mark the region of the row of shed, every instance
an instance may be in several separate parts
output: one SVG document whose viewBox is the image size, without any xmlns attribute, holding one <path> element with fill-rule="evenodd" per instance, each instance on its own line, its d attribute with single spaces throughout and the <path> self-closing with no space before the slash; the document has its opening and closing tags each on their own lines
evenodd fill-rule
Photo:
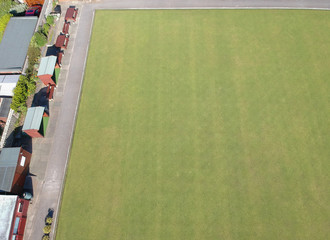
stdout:
<svg viewBox="0 0 330 240">
<path fill-rule="evenodd" d="M 2 148 L 0 158 L 0 239 L 10 240 L 14 239 L 18 240 L 23 239 L 24 229 L 26 224 L 27 212 L 29 202 L 21 198 L 26 178 L 29 173 L 29 165 L 31 160 L 32 154 L 21 147 L 11 147 L 9 148 Z M 9 23 L 0 46 L 0 99 L 1 103 L 0 114 L 0 123 L 7 120 L 1 116 L 7 115 L 1 110 L 9 111 L 14 89 L 23 70 L 29 43 L 36 27 L 37 19 L 33 17 L 26 18 L 22 17 L 19 18 L 12 18 Z M 57 39 L 55 45 L 59 50 L 56 56 L 48 56 L 41 58 L 37 76 L 47 88 L 47 95 L 48 99 L 52 99 L 54 90 L 58 83 L 61 65 L 61 61 L 68 43 L 70 21 L 75 21 L 77 16 L 77 8 L 69 8 L 66 14 L 62 33 Z M 22 132 L 28 135 L 32 138 L 44 137 L 46 132 L 49 118 L 48 108 L 43 106 L 35 106 L 28 109 L 22 129 Z"/>
</svg>

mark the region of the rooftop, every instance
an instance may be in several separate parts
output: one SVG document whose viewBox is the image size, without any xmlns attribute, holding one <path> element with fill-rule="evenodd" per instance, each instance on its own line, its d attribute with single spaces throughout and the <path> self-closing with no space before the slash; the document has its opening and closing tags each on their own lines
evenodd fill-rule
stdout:
<svg viewBox="0 0 330 240">
<path fill-rule="evenodd" d="M 6 73 L 21 72 L 24 64 L 27 53 L 28 47 L 32 36 L 33 36 L 37 21 L 37 17 L 30 16 L 28 17 L 12 17 L 9 22 L 4 33 L 3 38 L 0 44 L 0 73 Z"/>
<path fill-rule="evenodd" d="M 0 190 L 8 192 L 10 192 L 17 165 L 18 160 L 20 151 L 20 147 L 15 147 L 17 148 L 3 148 L 0 155 Z"/>
<path fill-rule="evenodd" d="M 39 130 L 43 115 L 44 111 L 45 111 L 45 107 L 30 107 L 32 108 L 28 108 L 27 114 L 25 120 L 22 130 L 24 131 L 25 130 L 34 129 Z"/>
<path fill-rule="evenodd" d="M 47 56 L 49 57 L 45 57 L 41 58 L 41 60 L 37 76 L 44 75 L 53 75 L 54 70 L 56 62 L 57 57 L 55 56 Z"/>
<path fill-rule="evenodd" d="M 17 196 L 0 195 L 0 240 L 8 240 L 9 238 L 10 230 L 13 219 L 16 204 L 17 198 Z"/>
<path fill-rule="evenodd" d="M 19 79 L 20 75 L 0 75 L 0 96 L 13 96 L 13 90 L 16 86 Z"/>
</svg>

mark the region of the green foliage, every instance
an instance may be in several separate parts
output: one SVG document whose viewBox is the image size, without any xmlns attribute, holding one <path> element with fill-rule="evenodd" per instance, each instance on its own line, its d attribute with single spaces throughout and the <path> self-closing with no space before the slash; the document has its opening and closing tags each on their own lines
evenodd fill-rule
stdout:
<svg viewBox="0 0 330 240">
<path fill-rule="evenodd" d="M 11 107 L 15 112 L 20 112 L 23 110 L 24 112 L 24 106 L 26 109 L 26 100 L 28 96 L 28 89 L 27 82 L 29 81 L 27 76 L 21 75 L 14 90 L 13 91 L 14 95 L 12 100 Z"/>
<path fill-rule="evenodd" d="M 49 240 L 50 239 L 49 235 L 44 235 L 42 238 L 42 240 Z"/>
<path fill-rule="evenodd" d="M 39 30 L 34 34 L 32 38 L 31 43 L 34 47 L 43 47 L 47 42 L 47 38 L 45 34 L 44 34 L 42 29 Z"/>
<path fill-rule="evenodd" d="M 15 16 L 24 16 L 25 14 L 26 8 L 27 10 L 27 5 L 25 4 L 18 4 L 16 5 L 15 5 L 10 9 L 10 13 L 14 15 Z"/>
<path fill-rule="evenodd" d="M 36 85 L 37 79 L 32 76 L 29 78 L 28 79 L 26 86 L 27 84 L 27 92 L 28 96 L 32 95 L 34 94 L 36 89 Z"/>
<path fill-rule="evenodd" d="M 49 234 L 51 231 L 51 226 L 50 225 L 46 225 L 43 229 L 44 234 Z"/>
<path fill-rule="evenodd" d="M 36 83 L 37 79 L 35 77 L 31 76 L 27 76 L 21 75 L 19 80 L 14 90 L 14 94 L 11 105 L 11 108 L 16 112 L 26 113 L 27 109 L 26 104 L 27 97 L 33 94 L 34 94 L 36 87 Z"/>
<path fill-rule="evenodd" d="M 46 23 L 51 26 L 53 26 L 55 21 L 54 16 L 49 15 L 48 17 L 47 15 Z"/>
<path fill-rule="evenodd" d="M 46 220 L 47 225 L 48 224 L 52 224 L 53 220 L 53 218 L 51 217 L 47 217 Z"/>
<path fill-rule="evenodd" d="M 1 17 L 7 14 L 12 6 L 13 5 L 13 1 L 11 0 L 0 0 L 0 17 Z"/>
<path fill-rule="evenodd" d="M 28 54 L 28 68 L 26 69 L 26 73 L 29 77 L 33 75 L 34 71 L 34 66 L 38 61 L 39 58 L 41 54 L 40 52 L 40 48 L 35 46 L 32 44 L 29 45 L 27 56 Z"/>
<path fill-rule="evenodd" d="M 49 32 L 50 26 L 47 22 L 45 25 L 44 23 L 42 30 L 45 35 L 48 36 Z"/>
<path fill-rule="evenodd" d="M 2 35 L 5 30 L 6 27 L 12 15 L 13 14 L 8 13 L 0 17 L 0 34 Z"/>
</svg>

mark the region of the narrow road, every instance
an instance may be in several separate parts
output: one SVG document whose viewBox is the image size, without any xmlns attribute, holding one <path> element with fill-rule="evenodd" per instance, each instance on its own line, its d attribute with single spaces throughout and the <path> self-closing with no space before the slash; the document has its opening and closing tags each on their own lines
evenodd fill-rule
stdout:
<svg viewBox="0 0 330 240">
<path fill-rule="evenodd" d="M 33 139 L 33 154 L 31 170 L 32 173 L 39 172 L 31 181 L 35 181 L 34 197 L 33 204 L 31 204 L 28 215 L 28 220 L 24 237 L 25 240 L 40 240 L 43 234 L 42 229 L 44 225 L 44 220 L 49 208 L 55 209 L 55 218 L 57 218 L 59 210 L 59 205 L 61 198 L 74 130 L 84 72 L 93 20 L 94 13 L 95 9 L 112 9 L 159 8 L 282 8 L 311 9 L 330 9 L 330 0 L 272 0 L 120 0 L 104 0 L 91 3 L 79 3 L 75 5 L 79 7 L 79 14 L 78 23 L 69 30 L 74 30 L 70 36 L 69 48 L 65 53 L 60 78 L 60 83 L 55 93 L 55 100 L 50 105 L 50 120 L 47 133 L 45 139 Z M 67 7 L 72 4 L 68 3 L 62 6 L 63 16 Z M 56 220 L 52 227 L 52 232 L 51 237 L 54 238 L 54 230 L 56 227 Z M 59 28 L 62 26 L 60 21 Z"/>
</svg>

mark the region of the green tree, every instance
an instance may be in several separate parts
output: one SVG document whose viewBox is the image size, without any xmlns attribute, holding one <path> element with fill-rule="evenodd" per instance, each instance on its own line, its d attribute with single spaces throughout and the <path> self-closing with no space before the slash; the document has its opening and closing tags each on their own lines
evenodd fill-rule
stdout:
<svg viewBox="0 0 330 240">
<path fill-rule="evenodd" d="M 26 101 L 28 94 L 28 90 L 27 86 L 28 78 L 25 76 L 21 75 L 14 90 L 13 91 L 14 95 L 12 99 L 11 107 L 15 112 L 19 112 L 23 111 L 24 113 L 26 106 Z"/>
<path fill-rule="evenodd" d="M 47 217 L 46 220 L 47 225 L 48 224 L 52 224 L 53 218 L 51 217 Z"/>
<path fill-rule="evenodd" d="M 13 1 L 11 0 L 0 0 L 0 17 L 1 17 L 9 12 L 10 9 L 13 4 Z"/>
<path fill-rule="evenodd" d="M 0 35 L 2 38 L 2 34 L 3 34 L 8 23 L 12 15 L 13 14 L 8 13 L 0 17 Z"/>
<path fill-rule="evenodd" d="M 42 31 L 46 36 L 48 36 L 50 27 L 51 26 L 47 23 L 46 22 L 43 26 Z"/>
<path fill-rule="evenodd" d="M 43 229 L 44 234 L 49 234 L 51 231 L 51 225 L 46 225 Z"/>
<path fill-rule="evenodd" d="M 49 235 L 44 235 L 42 238 L 42 240 L 49 240 L 50 239 Z"/>
<path fill-rule="evenodd" d="M 42 47 L 47 43 L 47 39 L 46 35 L 41 31 L 43 30 L 38 30 L 33 36 L 31 42 L 31 44 L 35 47 Z"/>
<path fill-rule="evenodd" d="M 48 17 L 47 15 L 46 21 L 49 26 L 53 26 L 55 21 L 54 18 L 54 16 L 49 15 Z"/>
</svg>

